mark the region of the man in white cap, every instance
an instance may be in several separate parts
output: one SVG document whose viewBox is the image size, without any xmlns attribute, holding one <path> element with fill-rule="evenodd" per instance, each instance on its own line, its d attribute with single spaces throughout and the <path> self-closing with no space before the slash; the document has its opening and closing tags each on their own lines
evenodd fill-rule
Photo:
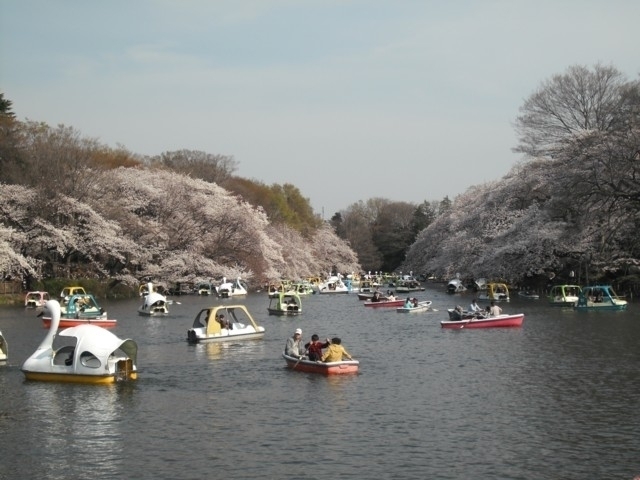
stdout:
<svg viewBox="0 0 640 480">
<path fill-rule="evenodd" d="M 299 328 L 294 331 L 293 336 L 288 338 L 286 343 L 285 350 L 285 354 L 297 358 L 302 358 L 303 354 L 302 345 L 302 330 Z"/>
</svg>

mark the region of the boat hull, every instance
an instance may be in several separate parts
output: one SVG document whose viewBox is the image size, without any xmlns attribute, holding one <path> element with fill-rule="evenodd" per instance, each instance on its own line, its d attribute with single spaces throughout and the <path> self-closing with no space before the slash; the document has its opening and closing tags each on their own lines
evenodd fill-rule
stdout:
<svg viewBox="0 0 640 480">
<path fill-rule="evenodd" d="M 366 307 L 375 308 L 394 307 L 392 308 L 403 307 L 405 300 L 399 299 L 401 300 L 381 301 L 375 302 L 369 301 L 365 301 L 363 305 Z"/>
<path fill-rule="evenodd" d="M 168 316 L 169 312 L 165 309 L 157 310 L 147 310 L 140 308 L 142 309 L 138 309 L 138 314 L 142 316 L 155 317 Z"/>
<path fill-rule="evenodd" d="M 297 371 L 308 373 L 314 373 L 324 375 L 335 375 L 354 374 L 358 373 L 359 367 L 359 361 L 355 360 L 350 360 L 338 362 L 331 362 L 327 363 L 318 361 L 312 361 L 304 359 L 300 360 L 283 354 L 285 360 L 288 368 Z"/>
<path fill-rule="evenodd" d="M 569 308 L 573 308 L 575 307 L 577 303 L 577 298 L 574 302 L 574 300 L 562 301 L 549 301 L 549 305 L 553 307 Z"/>
<path fill-rule="evenodd" d="M 361 300 L 369 300 L 374 297 L 372 296 L 375 294 L 368 292 L 370 293 L 357 293 L 358 299 Z"/>
<path fill-rule="evenodd" d="M 473 319 L 440 321 L 441 327 L 447 329 L 457 329 L 496 328 L 522 327 L 524 319 L 524 314 L 516 314 L 510 315 L 506 314 L 495 317 Z"/>
<path fill-rule="evenodd" d="M 521 298 L 532 300 L 537 300 L 540 298 L 539 294 L 532 293 L 524 291 L 519 291 L 517 295 Z"/>
<path fill-rule="evenodd" d="M 95 318 L 89 318 L 69 319 L 61 318 L 59 324 L 58 328 L 68 328 L 80 325 L 84 325 L 89 324 L 101 327 L 107 328 L 114 327 L 118 324 L 116 319 Z M 43 317 L 42 319 L 44 328 L 50 328 L 51 324 L 51 317 Z"/>
<path fill-rule="evenodd" d="M 617 296 L 610 285 L 597 285 L 593 286 L 587 286 L 583 288 L 579 296 L 578 301 L 574 308 L 578 311 L 619 311 L 627 309 L 627 301 Z"/>
<path fill-rule="evenodd" d="M 202 343 L 225 342 L 237 340 L 244 340 L 259 339 L 263 338 L 265 333 L 264 331 L 231 334 L 224 333 L 215 335 L 197 335 L 193 330 L 189 330 L 187 336 L 188 343 Z"/>
<path fill-rule="evenodd" d="M 579 304 L 574 307 L 576 311 L 623 311 L 627 309 L 627 303 L 622 304 L 612 303 L 610 304 L 593 304 L 581 305 Z"/>
<path fill-rule="evenodd" d="M 431 306 L 432 301 L 427 301 L 429 302 L 420 302 L 419 301 L 418 306 L 410 308 L 405 307 L 403 306 L 395 309 L 399 313 L 417 313 L 424 312 L 429 310 Z"/>
<path fill-rule="evenodd" d="M 285 310 L 274 308 L 268 308 L 268 311 L 269 315 L 284 316 L 294 316 L 299 315 L 303 312 L 300 310 Z"/>
<path fill-rule="evenodd" d="M 58 382 L 69 383 L 96 384 L 111 384 L 125 380 L 137 380 L 137 372 L 135 371 L 129 373 L 126 379 L 120 378 L 119 374 L 99 375 L 85 375 L 58 373 L 38 372 L 27 371 L 23 370 L 26 380 Z"/>
</svg>

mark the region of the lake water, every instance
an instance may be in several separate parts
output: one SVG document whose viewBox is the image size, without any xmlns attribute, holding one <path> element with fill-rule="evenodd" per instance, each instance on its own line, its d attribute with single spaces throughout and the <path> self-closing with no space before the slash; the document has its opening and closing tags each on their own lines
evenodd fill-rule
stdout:
<svg viewBox="0 0 640 480">
<path fill-rule="evenodd" d="M 170 317 L 157 319 L 137 316 L 138 299 L 100 302 L 119 323 L 112 331 L 122 338 L 133 338 L 139 345 L 137 382 L 105 386 L 26 382 L 19 366 L 34 352 L 46 332 L 34 310 L 9 307 L 0 308 L 0 328 L 9 342 L 9 363 L 0 367 L 0 479 L 204 479 L 354 478 L 359 479 L 631 479 L 640 473 L 640 320 L 636 304 L 626 312 L 580 313 L 546 306 L 546 300 L 515 300 L 503 305 L 505 312 L 525 312 L 522 329 L 441 330 L 439 321 L 447 318 L 446 308 L 469 304 L 472 296 L 449 296 L 439 284 L 415 296 L 432 301 L 437 313 L 399 314 L 393 309 L 368 309 L 353 295 L 315 295 L 303 298 L 303 315 L 293 318 L 268 316 L 266 293 L 253 293 L 240 301 L 193 296 L 172 297 L 182 303 L 171 307 Z M 286 370 L 281 354 L 285 341 L 297 327 L 302 327 L 305 341 L 315 332 L 322 338 L 340 336 L 346 349 L 361 362 L 359 375 L 332 378 Z M 263 340 L 193 346 L 186 343 L 186 332 L 200 307 L 222 303 L 244 303 L 267 332 Z"/>
</svg>

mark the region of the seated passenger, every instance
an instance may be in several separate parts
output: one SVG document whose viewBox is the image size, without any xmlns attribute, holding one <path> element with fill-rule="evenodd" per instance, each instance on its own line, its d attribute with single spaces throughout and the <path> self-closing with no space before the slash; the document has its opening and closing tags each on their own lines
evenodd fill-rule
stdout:
<svg viewBox="0 0 640 480">
<path fill-rule="evenodd" d="M 456 306 L 452 312 L 451 319 L 455 321 L 462 320 L 463 318 L 463 311 L 461 306 Z"/>
<path fill-rule="evenodd" d="M 228 329 L 230 328 L 230 324 L 229 323 L 225 318 L 224 314 L 220 314 L 217 319 L 217 320 L 220 324 L 222 328 L 226 328 Z"/>
<path fill-rule="evenodd" d="M 331 341 L 327 338 L 324 342 L 320 342 L 318 334 L 313 334 L 311 338 L 311 342 L 305 344 L 305 348 L 308 354 L 309 360 L 316 361 L 320 361 L 323 353 L 321 349 L 329 347 Z"/>
</svg>

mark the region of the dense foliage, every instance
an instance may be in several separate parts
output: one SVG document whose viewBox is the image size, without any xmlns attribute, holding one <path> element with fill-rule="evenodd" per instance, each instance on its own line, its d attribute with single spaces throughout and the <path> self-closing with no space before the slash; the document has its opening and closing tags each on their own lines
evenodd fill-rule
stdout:
<svg viewBox="0 0 640 480">
<path fill-rule="evenodd" d="M 575 278 L 581 283 L 626 278 L 630 288 L 637 283 L 640 245 L 637 234 L 640 219 L 640 81 L 627 81 L 615 68 L 596 65 L 592 70 L 582 67 L 571 67 L 564 74 L 555 76 L 525 101 L 515 125 L 520 138 L 515 150 L 526 154 L 523 162 L 517 165 L 502 179 L 473 187 L 455 199 L 450 210 L 440 215 L 419 236 L 408 252 L 403 268 L 449 278 L 459 273 L 463 276 L 502 279 L 512 282 L 533 281 L 543 282 L 551 278 Z"/>
<path fill-rule="evenodd" d="M 148 279 L 162 283 L 242 277 L 255 285 L 282 278 L 301 278 L 325 274 L 334 268 L 349 273 L 361 270 L 356 255 L 328 226 L 312 215 L 308 200 L 292 185 L 268 187 L 264 196 L 251 196 L 252 204 L 219 184 L 242 185 L 248 190 L 260 190 L 262 186 L 253 181 L 242 182 L 231 175 L 235 164 L 231 159 L 186 151 L 168 152 L 156 158 L 141 158 L 120 148 L 114 150 L 82 136 L 74 128 L 59 126 L 54 128 L 42 123 L 16 121 L 9 110 L 1 116 L 0 163 L 2 174 L 0 189 L 0 270 L 4 278 L 26 279 L 27 283 L 44 278 L 101 278 L 133 285 Z"/>
<path fill-rule="evenodd" d="M 399 269 L 404 261 L 407 249 L 413 244 L 419 232 L 428 226 L 435 218 L 438 211 L 443 207 L 425 201 L 419 205 L 407 202 L 396 202 L 377 197 L 364 201 L 360 201 L 337 213 L 331 218 L 331 223 L 339 236 L 347 240 L 353 249 L 357 252 L 359 260 L 365 271 L 378 272 L 393 272 Z"/>
</svg>

